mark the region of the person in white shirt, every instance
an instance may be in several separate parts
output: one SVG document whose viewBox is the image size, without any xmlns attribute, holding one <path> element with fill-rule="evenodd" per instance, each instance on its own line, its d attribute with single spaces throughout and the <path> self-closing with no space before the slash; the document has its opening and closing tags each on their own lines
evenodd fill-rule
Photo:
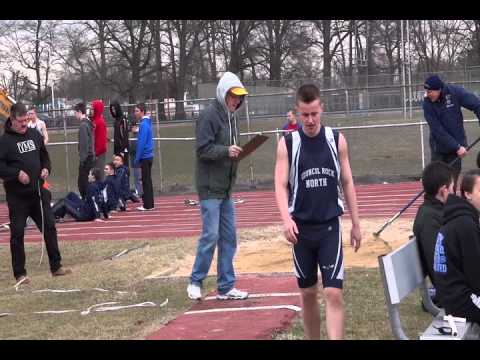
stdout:
<svg viewBox="0 0 480 360">
<path fill-rule="evenodd" d="M 44 144 L 47 145 L 49 140 L 48 135 L 47 128 L 45 122 L 37 117 L 36 108 L 32 107 L 34 108 L 29 109 L 27 113 L 28 125 L 26 125 L 30 128 L 36 128 L 44 138 Z"/>
</svg>

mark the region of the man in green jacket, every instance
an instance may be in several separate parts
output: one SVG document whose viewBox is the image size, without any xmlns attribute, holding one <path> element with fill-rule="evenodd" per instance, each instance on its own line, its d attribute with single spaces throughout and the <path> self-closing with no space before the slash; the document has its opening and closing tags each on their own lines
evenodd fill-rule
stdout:
<svg viewBox="0 0 480 360">
<path fill-rule="evenodd" d="M 455 174 L 453 168 L 444 162 L 434 161 L 425 167 L 422 176 L 422 184 L 425 191 L 424 202 L 418 209 L 414 222 L 413 231 L 416 238 L 419 250 L 421 262 L 425 272 L 427 273 L 433 285 L 435 285 L 433 266 L 434 254 L 437 234 L 443 222 L 443 208 L 449 194 L 453 193 Z"/>
<path fill-rule="evenodd" d="M 230 72 L 226 72 L 218 83 L 215 100 L 201 113 L 196 125 L 196 186 L 200 202 L 203 229 L 198 244 L 195 262 L 193 266 L 190 282 L 187 289 L 188 297 L 194 300 L 200 300 L 202 296 L 201 291 L 202 283 L 209 271 L 216 245 L 218 244 L 217 275 L 217 298 L 222 300 L 233 299 L 244 299 L 248 298 L 248 293 L 235 288 L 235 275 L 233 265 L 233 259 L 237 246 L 234 205 L 231 196 L 232 190 L 236 177 L 238 162 L 237 158 L 242 149 L 239 145 L 237 121 L 235 114 L 242 104 L 247 92 L 237 76 Z"/>
</svg>

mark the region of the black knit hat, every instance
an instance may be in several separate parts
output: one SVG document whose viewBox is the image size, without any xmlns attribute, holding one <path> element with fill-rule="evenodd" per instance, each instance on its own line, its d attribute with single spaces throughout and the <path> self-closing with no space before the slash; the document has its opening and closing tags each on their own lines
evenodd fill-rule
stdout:
<svg viewBox="0 0 480 360">
<path fill-rule="evenodd" d="M 442 80 L 436 75 L 430 75 L 426 80 L 424 84 L 424 88 L 428 90 L 439 90 L 443 88 L 444 84 Z"/>
</svg>

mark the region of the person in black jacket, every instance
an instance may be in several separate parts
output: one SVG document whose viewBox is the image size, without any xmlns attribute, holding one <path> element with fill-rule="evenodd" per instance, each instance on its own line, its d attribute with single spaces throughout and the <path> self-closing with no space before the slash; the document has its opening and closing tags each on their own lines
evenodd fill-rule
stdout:
<svg viewBox="0 0 480 360">
<path fill-rule="evenodd" d="M 52 276 L 66 275 L 72 271 L 62 267 L 54 218 L 50 206 L 51 194 L 43 185 L 50 173 L 51 167 L 50 159 L 41 134 L 35 129 L 27 128 L 27 110 L 24 104 L 18 103 L 11 106 L 10 116 L 5 125 L 5 133 L 0 139 L 0 176 L 3 180 L 9 212 L 11 237 L 10 244 L 13 272 L 17 282 L 30 283 L 25 267 L 24 232 L 27 217 L 31 217 L 44 236 Z"/>
<path fill-rule="evenodd" d="M 89 171 L 88 178 L 89 183 L 87 187 L 85 199 L 81 199 L 76 193 L 70 192 L 65 198 L 61 199 L 52 207 L 52 212 L 57 220 L 63 218 L 67 213 L 77 221 L 103 221 L 101 218 L 102 213 L 106 220 L 108 217 L 108 210 L 104 195 L 104 183 L 99 180 L 101 172 L 99 168 L 94 168 Z"/>
<path fill-rule="evenodd" d="M 129 131 L 130 131 L 127 118 L 123 114 L 121 106 L 118 101 L 113 101 L 110 105 L 109 109 L 111 114 L 114 119 L 114 154 L 123 153 L 125 160 L 125 164 L 128 164 L 129 154 Z"/>
<path fill-rule="evenodd" d="M 446 313 L 458 317 L 463 317 L 470 321 L 480 323 L 480 226 L 479 222 L 480 200 L 480 169 L 474 169 L 464 174 L 461 185 L 461 198 L 453 194 L 449 195 L 444 208 L 444 217 L 443 224 L 438 233 L 435 246 L 433 267 L 439 301 Z"/>
<path fill-rule="evenodd" d="M 443 217 L 443 208 L 449 194 L 453 193 L 454 177 L 454 171 L 452 167 L 440 161 L 435 161 L 426 166 L 422 175 L 422 184 L 425 192 L 424 201 L 418 210 L 414 221 L 413 230 L 418 246 L 422 265 L 435 288 L 435 281 L 433 271 L 433 255 L 438 231 L 442 225 Z M 435 296 L 431 300 L 437 301 Z"/>
</svg>

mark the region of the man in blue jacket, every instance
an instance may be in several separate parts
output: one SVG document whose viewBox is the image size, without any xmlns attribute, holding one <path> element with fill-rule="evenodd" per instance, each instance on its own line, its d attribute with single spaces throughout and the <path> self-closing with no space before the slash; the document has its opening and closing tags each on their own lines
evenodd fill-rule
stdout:
<svg viewBox="0 0 480 360">
<path fill-rule="evenodd" d="M 153 157 L 154 147 L 153 142 L 152 123 L 150 117 L 145 115 L 146 111 L 146 107 L 144 103 L 140 103 L 135 106 L 134 113 L 136 118 L 140 123 L 135 158 L 134 167 L 138 167 L 140 165 L 142 172 L 143 202 L 143 206 L 138 207 L 137 210 L 142 211 L 154 210 L 154 202 L 153 185 L 151 175 L 151 170 L 153 162 Z"/>
<path fill-rule="evenodd" d="M 423 104 L 424 116 L 430 127 L 430 137 L 431 161 L 439 161 L 450 163 L 458 156 L 460 159 L 453 165 L 455 173 L 455 189 L 458 176 L 461 170 L 461 158 L 465 157 L 467 153 L 467 140 L 463 123 L 463 116 L 461 107 L 471 110 L 480 120 L 480 100 L 473 94 L 467 91 L 462 87 L 450 84 L 444 84 L 442 80 L 436 75 L 431 75 L 426 80 L 424 86 L 426 90 L 426 95 Z"/>
</svg>

